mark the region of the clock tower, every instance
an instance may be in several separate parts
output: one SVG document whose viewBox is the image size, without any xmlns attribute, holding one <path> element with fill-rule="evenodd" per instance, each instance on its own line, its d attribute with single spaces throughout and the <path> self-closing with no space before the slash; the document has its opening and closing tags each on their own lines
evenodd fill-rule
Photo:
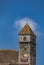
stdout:
<svg viewBox="0 0 44 65">
<path fill-rule="evenodd" d="M 23 27 L 19 33 L 19 65 L 36 65 L 36 37 L 34 33 L 28 24 L 26 23 L 24 27 Z"/>
</svg>

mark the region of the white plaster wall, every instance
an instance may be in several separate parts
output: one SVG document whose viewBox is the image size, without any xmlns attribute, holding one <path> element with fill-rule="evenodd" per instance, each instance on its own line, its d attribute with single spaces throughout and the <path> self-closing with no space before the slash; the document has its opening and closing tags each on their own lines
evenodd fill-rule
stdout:
<svg viewBox="0 0 44 65">
<path fill-rule="evenodd" d="M 22 42 L 29 42 L 30 40 L 30 35 L 23 35 L 21 36 L 21 34 L 19 37 L 19 41 Z M 23 40 L 24 37 L 26 37 L 26 41 Z"/>
</svg>

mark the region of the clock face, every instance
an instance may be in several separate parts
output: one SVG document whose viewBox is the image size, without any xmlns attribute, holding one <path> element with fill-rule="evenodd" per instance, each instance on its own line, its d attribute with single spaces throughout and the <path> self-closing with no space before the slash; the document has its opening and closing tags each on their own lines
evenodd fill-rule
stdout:
<svg viewBox="0 0 44 65">
<path fill-rule="evenodd" d="M 26 53 L 25 52 L 22 56 L 24 57 L 22 58 L 27 58 L 28 54 Z"/>
<path fill-rule="evenodd" d="M 29 56 L 27 55 L 29 54 L 25 53 L 20 56 L 25 59 Z"/>
</svg>

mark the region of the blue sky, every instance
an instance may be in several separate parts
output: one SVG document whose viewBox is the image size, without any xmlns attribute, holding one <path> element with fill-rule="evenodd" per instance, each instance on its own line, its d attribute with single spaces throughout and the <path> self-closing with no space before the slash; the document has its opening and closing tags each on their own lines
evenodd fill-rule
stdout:
<svg viewBox="0 0 44 65">
<path fill-rule="evenodd" d="M 37 56 L 36 59 L 37 57 L 36 65 L 44 65 L 44 0 L 0 0 L 0 49 L 9 49 L 18 50 L 18 33 L 20 29 L 19 26 L 21 25 L 17 26 L 18 27 L 17 29 L 15 23 L 17 22 L 17 21 L 25 19 L 26 17 L 32 20 L 37 24 L 38 24 L 38 27 L 35 28 L 37 28 L 36 32 L 37 31 L 41 34 L 39 35 L 41 36 L 37 35 L 37 43 L 36 41 L 37 46 L 36 49 L 37 47 L 36 52 Z"/>
</svg>

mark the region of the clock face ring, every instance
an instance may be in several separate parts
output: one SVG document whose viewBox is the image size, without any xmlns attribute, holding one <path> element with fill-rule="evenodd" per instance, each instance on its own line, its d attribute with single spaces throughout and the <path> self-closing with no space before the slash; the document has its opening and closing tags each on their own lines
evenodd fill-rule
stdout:
<svg viewBox="0 0 44 65">
<path fill-rule="evenodd" d="M 26 58 L 28 55 L 26 54 L 22 55 Z"/>
<path fill-rule="evenodd" d="M 24 58 L 24 59 L 28 57 L 28 55 L 29 54 L 26 53 L 22 54 L 22 58 Z"/>
</svg>

